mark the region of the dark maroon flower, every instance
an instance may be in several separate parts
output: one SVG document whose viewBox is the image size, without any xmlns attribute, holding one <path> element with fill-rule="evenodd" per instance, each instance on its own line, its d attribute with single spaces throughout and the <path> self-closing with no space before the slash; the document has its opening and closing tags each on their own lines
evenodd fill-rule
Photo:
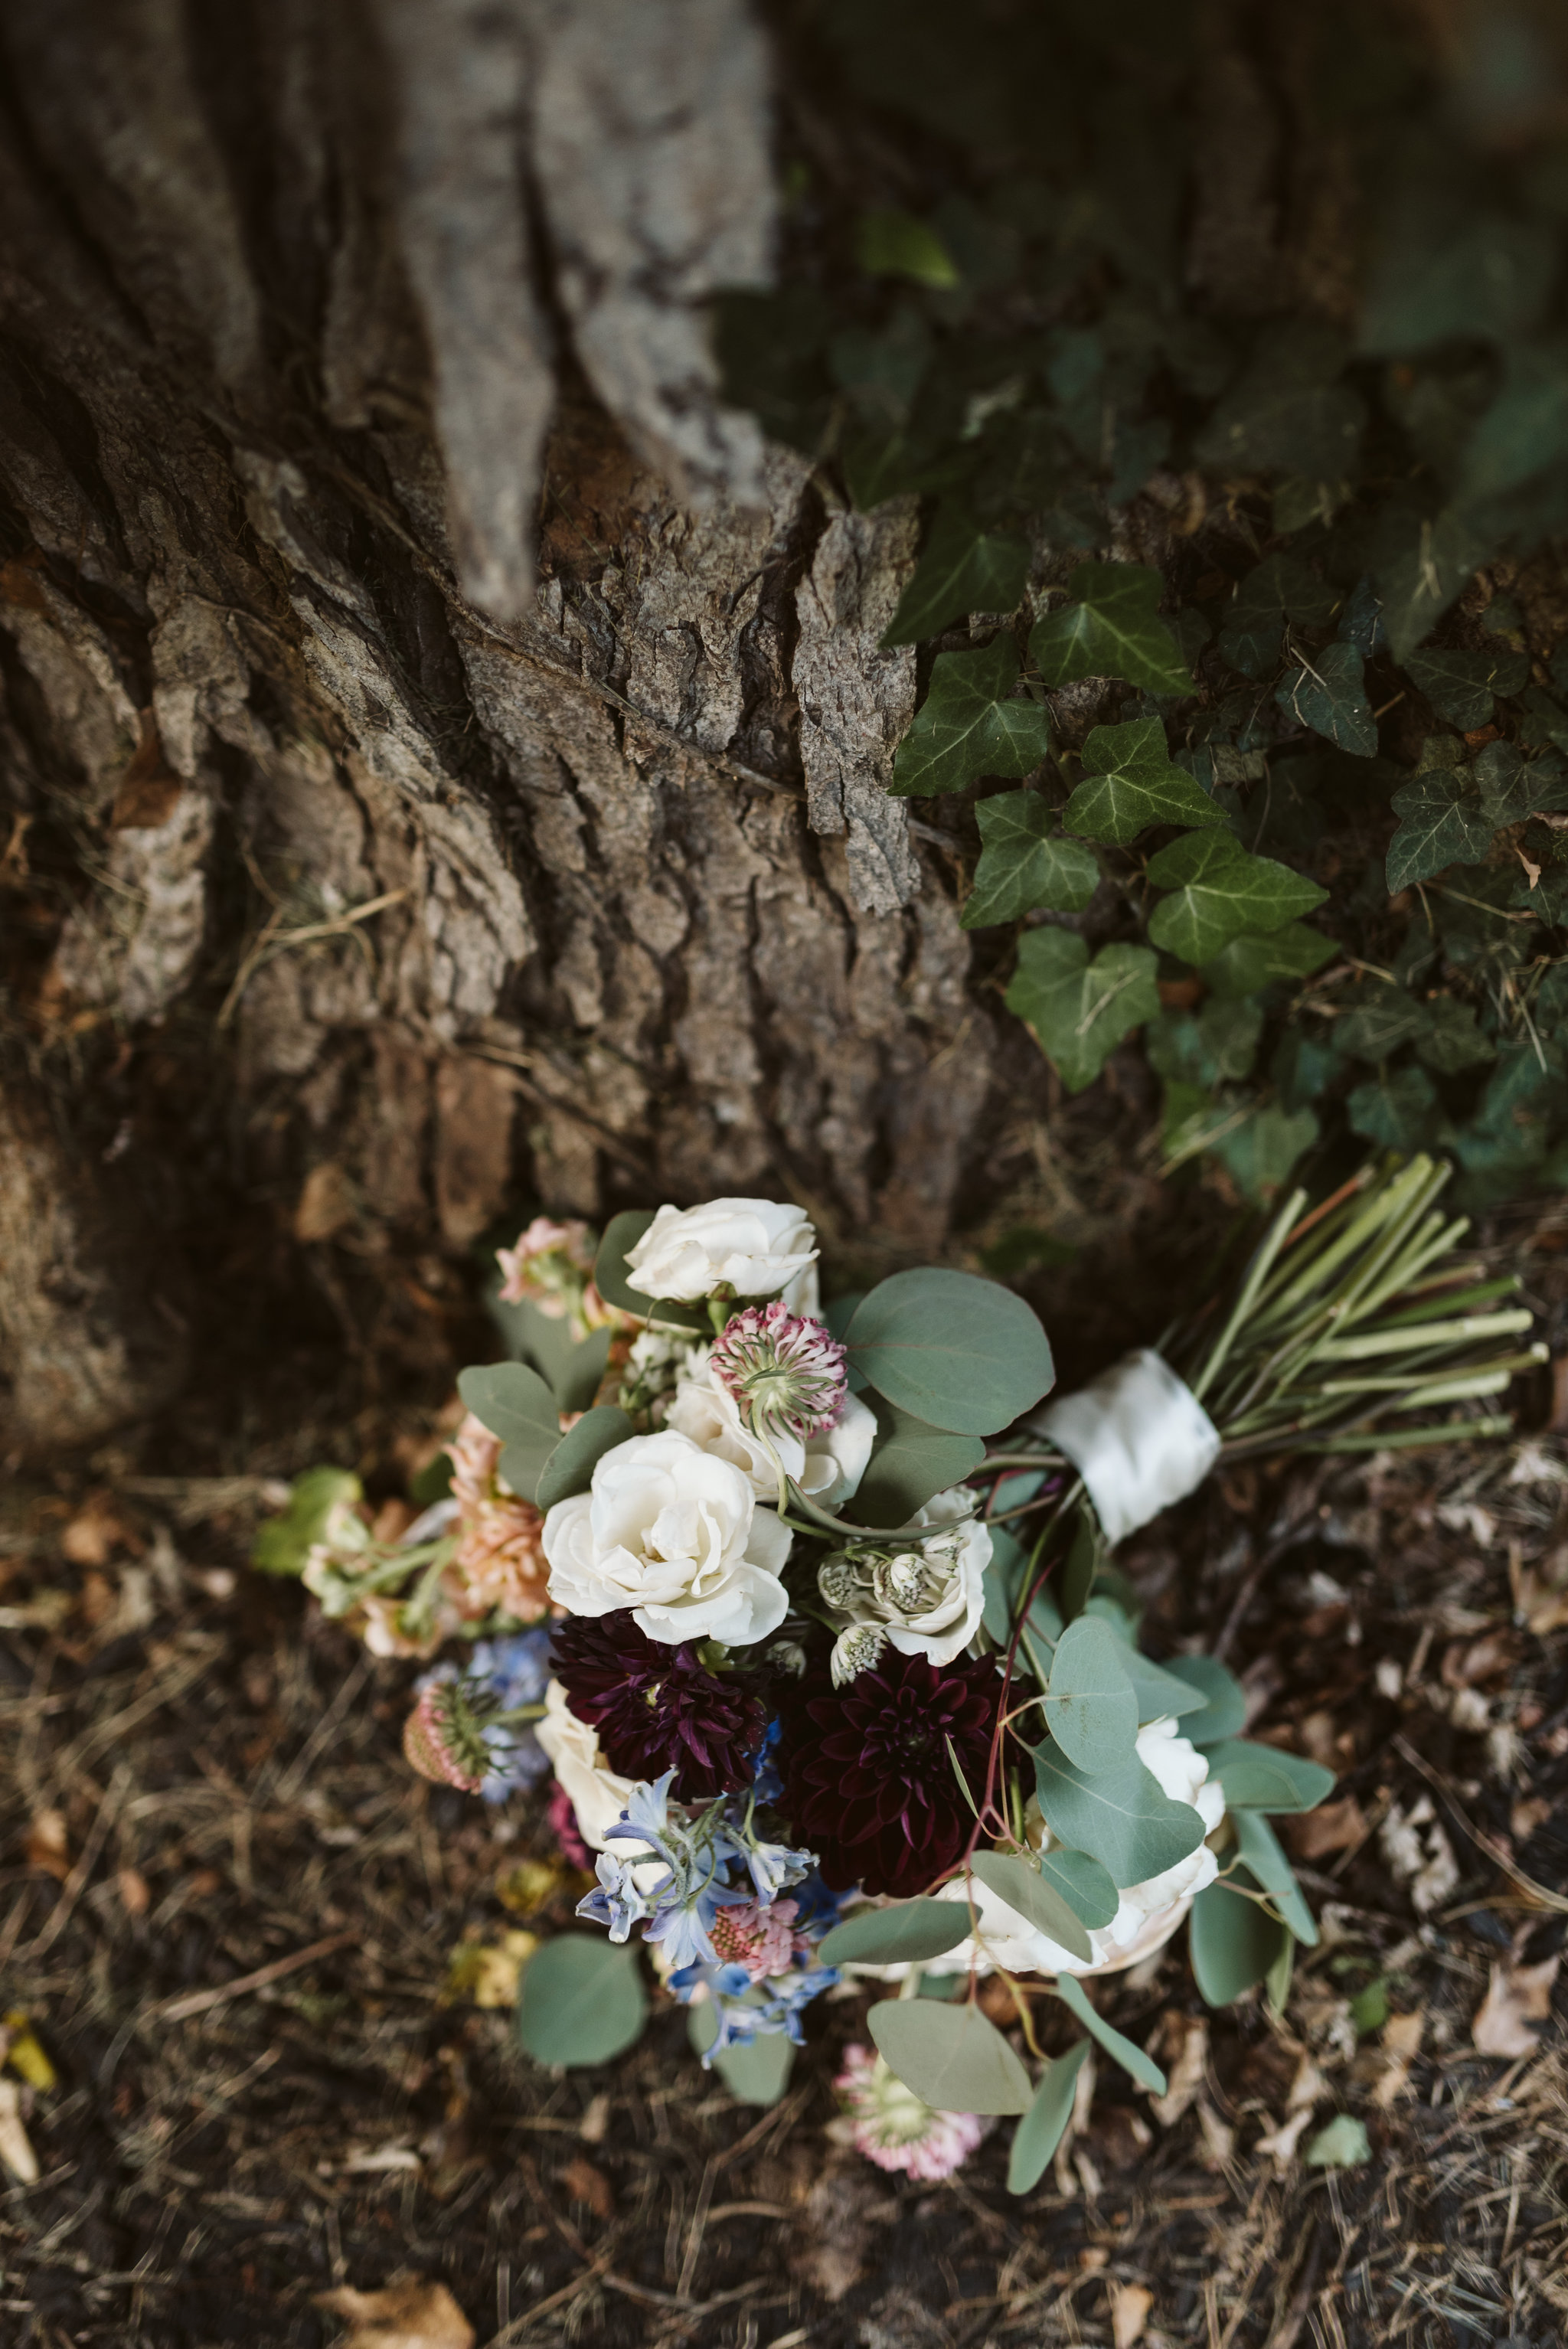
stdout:
<svg viewBox="0 0 1568 2349">
<path fill-rule="evenodd" d="M 796 1840 L 818 1851 L 824 1881 L 840 1889 L 859 1882 L 870 1893 L 915 1896 L 959 1858 L 973 1822 L 948 1753 L 948 1741 L 976 1799 L 984 1785 L 1003 1685 L 993 1659 L 942 1665 L 888 1649 L 880 1661 L 835 1692 L 823 1664 L 816 1666 L 787 1706 L 779 1762 L 784 1782 L 783 1809 Z"/>
<path fill-rule="evenodd" d="M 648 1639 L 626 1609 L 598 1618 L 571 1617 L 552 1628 L 552 1661 L 574 1716 L 595 1728 L 604 1755 L 617 1775 L 650 1782 L 674 1767 L 673 1794 L 682 1803 L 707 1799 L 749 1785 L 768 1720 L 757 1674 L 713 1671 L 700 1662 L 696 1642 L 671 1645 Z"/>
</svg>

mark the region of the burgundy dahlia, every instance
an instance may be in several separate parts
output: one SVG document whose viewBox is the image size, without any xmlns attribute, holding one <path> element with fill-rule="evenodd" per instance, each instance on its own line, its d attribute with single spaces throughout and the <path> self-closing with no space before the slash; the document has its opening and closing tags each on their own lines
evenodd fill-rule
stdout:
<svg viewBox="0 0 1568 2349">
<path fill-rule="evenodd" d="M 976 1799 L 984 1784 L 1003 1684 L 993 1660 L 960 1661 L 943 1666 L 891 1650 L 839 1691 L 830 1688 L 825 1661 L 815 1668 L 787 1711 L 779 1762 L 784 1780 L 783 1809 L 796 1840 L 818 1851 L 822 1876 L 831 1888 L 861 1884 L 869 1893 L 916 1896 L 961 1857 L 973 1821 L 949 1755 L 948 1741 Z"/>
<path fill-rule="evenodd" d="M 552 1662 L 575 1717 L 595 1728 L 603 1753 L 616 1775 L 650 1782 L 674 1767 L 673 1795 L 682 1803 L 707 1799 L 748 1785 L 766 1729 L 767 1714 L 756 1674 L 712 1671 L 700 1661 L 696 1643 L 667 1644 L 648 1639 L 626 1609 L 597 1618 L 570 1617 L 552 1629 Z"/>
</svg>

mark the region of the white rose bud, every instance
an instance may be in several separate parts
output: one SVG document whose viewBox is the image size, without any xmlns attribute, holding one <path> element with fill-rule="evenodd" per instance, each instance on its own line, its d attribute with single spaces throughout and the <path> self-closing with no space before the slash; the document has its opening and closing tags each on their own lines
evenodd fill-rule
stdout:
<svg viewBox="0 0 1568 2349">
<path fill-rule="evenodd" d="M 815 1230 L 800 1208 L 759 1199 L 721 1198 L 683 1212 L 669 1205 L 659 1208 L 650 1227 L 626 1256 L 628 1287 L 652 1299 L 692 1302 L 710 1297 L 726 1285 L 740 1297 L 770 1296 L 783 1289 L 816 1260 Z"/>
<path fill-rule="evenodd" d="M 740 1646 L 767 1638 L 785 1619 L 789 1597 L 779 1578 L 792 1537 L 775 1514 L 758 1506 L 753 1486 L 740 1469 L 670 1428 L 614 1446 L 595 1465 L 590 1492 L 557 1503 L 545 1516 L 542 1541 L 551 1569 L 549 1597 L 572 1613 L 594 1617 L 626 1609 L 649 1638 L 669 1643 L 708 1638 Z"/>
</svg>

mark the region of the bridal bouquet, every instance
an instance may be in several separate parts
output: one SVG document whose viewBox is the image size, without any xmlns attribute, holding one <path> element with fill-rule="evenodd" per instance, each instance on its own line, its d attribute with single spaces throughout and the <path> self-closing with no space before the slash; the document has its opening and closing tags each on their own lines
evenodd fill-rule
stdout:
<svg viewBox="0 0 1568 2349">
<path fill-rule="evenodd" d="M 1472 1410 L 1541 1351 L 1516 1345 L 1532 1317 L 1456 1251 L 1467 1227 L 1436 1209 L 1448 1169 L 1419 1158 L 1370 1165 L 1315 1208 L 1298 1192 L 1274 1216 L 1233 1291 L 1078 1394 L 1051 1402 L 1051 1348 L 1035 1312 L 1006 1288 L 954 1268 L 911 1269 L 821 1308 L 814 1229 L 796 1206 L 744 1198 L 614 1216 L 595 1250 L 584 1226 L 537 1221 L 500 1259 L 496 1308 L 514 1359 L 464 1371 L 449 1493 L 389 1539 L 343 1471 L 313 1471 L 261 1539 L 258 1564 L 291 1570 L 379 1651 L 430 1655 L 456 1638 L 471 1643 L 423 1678 L 404 1750 L 426 1776 L 490 1797 L 554 1771 L 553 1817 L 597 1874 L 577 1913 L 600 1935 L 557 1935 L 529 1961 L 518 2006 L 522 2045 L 549 2064 L 604 2062 L 636 2038 L 647 2008 L 636 1943 L 689 2015 L 694 2045 L 738 2094 L 763 2103 L 780 2094 L 807 2005 L 861 1975 L 888 1982 L 839 2082 L 855 2142 L 882 2166 L 940 2177 L 965 2156 L 993 2116 L 1017 2115 L 1009 2183 L 1027 2191 L 1060 2142 L 1092 2041 L 1158 2093 L 1160 2068 L 1100 2017 L 1085 1984 L 1152 1957 L 1186 1920 L 1199 1991 L 1219 2005 L 1262 1983 L 1283 2003 L 1295 1945 L 1317 1935 L 1270 1817 L 1312 1808 L 1334 1783 L 1317 1764 L 1244 1738 L 1244 1692 L 1215 1660 L 1141 1654 L 1133 1592 L 1107 1560 L 1112 1544 L 1198 1485 L 1215 1463 L 1289 1449 L 1355 1449 L 1500 1433 L 1508 1420 Z M 1047 2057 L 1038 1997 L 1055 1996 L 1085 2035 Z"/>
</svg>

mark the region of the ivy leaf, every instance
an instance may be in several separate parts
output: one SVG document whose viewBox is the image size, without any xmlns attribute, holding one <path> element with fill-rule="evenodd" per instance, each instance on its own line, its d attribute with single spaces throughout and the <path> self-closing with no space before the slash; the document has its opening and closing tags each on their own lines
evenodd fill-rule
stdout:
<svg viewBox="0 0 1568 2349">
<path fill-rule="evenodd" d="M 1047 2064 L 1038 2082 L 1032 2102 L 1016 2131 L 1009 2155 L 1007 2190 L 1014 2195 L 1026 2194 L 1038 2181 L 1054 2157 L 1074 2107 L 1078 2074 L 1093 2043 L 1087 2037 Z"/>
<path fill-rule="evenodd" d="M 1361 990 L 1355 1009 L 1336 1025 L 1335 1042 L 1339 1049 L 1356 1059 L 1375 1063 L 1385 1061 L 1402 1045 L 1421 1033 L 1425 1025 L 1422 1006 L 1403 988 L 1376 979 Z"/>
<path fill-rule="evenodd" d="M 1378 533 L 1378 553 L 1371 576 L 1382 604 L 1391 655 L 1396 662 L 1403 663 L 1493 551 L 1491 539 L 1466 514 L 1452 507 L 1434 516 L 1395 512 Z"/>
<path fill-rule="evenodd" d="M 1289 1112 L 1276 1102 L 1258 1106 L 1240 1125 L 1215 1136 L 1212 1151 L 1251 1198 L 1265 1201 L 1284 1183 L 1303 1154 L 1317 1141 L 1320 1131 L 1318 1119 L 1309 1107 Z"/>
<path fill-rule="evenodd" d="M 1346 1111 L 1350 1128 L 1380 1146 L 1408 1154 L 1439 1143 L 1443 1137 L 1444 1123 L 1432 1079 L 1420 1068 L 1406 1067 L 1355 1089 L 1346 1097 Z"/>
<path fill-rule="evenodd" d="M 1016 971 L 1005 997 L 1006 1007 L 1026 1023 L 1069 1092 L 1081 1092 L 1095 1078 L 1116 1046 L 1128 1033 L 1158 1012 L 1157 957 L 1147 948 L 1120 943 L 1106 947 L 1090 962 L 1087 944 L 1078 935 L 1052 926 L 1027 931 L 1019 942 Z"/>
<path fill-rule="evenodd" d="M 1139 1703 L 1130 1677 L 1122 1662 L 1114 1635 L 1104 1621 L 1085 1614 L 1066 1629 L 1056 1649 L 1043 1708 L 1047 1727 L 1068 1758 L 1092 1775 L 1113 1768 L 1133 1751 L 1139 1725 Z"/>
<path fill-rule="evenodd" d="M 1408 655 L 1403 664 L 1406 676 L 1440 715 L 1466 733 L 1483 727 L 1491 719 L 1494 695 L 1514 696 L 1529 681 L 1529 657 L 1500 644 L 1494 648 L 1469 651 L 1433 647 L 1418 648 Z"/>
<path fill-rule="evenodd" d="M 1010 698 L 1018 673 L 1018 659 L 1010 637 L 1004 635 L 978 650 L 943 653 L 934 661 L 928 695 L 897 750 L 892 789 L 894 795 L 927 797 L 961 789 L 980 774 L 1022 777 L 1040 764 L 1049 752 L 1048 716 L 1044 707 L 1027 698 Z"/>
<path fill-rule="evenodd" d="M 857 1522 L 875 1527 L 904 1526 L 934 1494 L 957 1485 L 985 1458 L 985 1445 L 978 1437 L 944 1433 L 880 1396 L 872 1396 L 879 1433 L 867 1467 L 853 1498 Z"/>
<path fill-rule="evenodd" d="M 1510 498 L 1568 455 L 1568 387 L 1564 381 L 1564 354 L 1561 336 L 1544 347 L 1516 345 L 1507 353 L 1503 386 L 1478 421 L 1465 448 L 1458 487 L 1460 502 L 1471 508 Z"/>
<path fill-rule="evenodd" d="M 1089 1776 L 1051 1744 L 1035 1748 L 1037 1797 L 1047 1823 L 1057 1840 L 1100 1861 L 1119 1889 L 1140 1883 L 1177 1864 L 1202 1841 L 1205 1827 L 1193 1806 L 1170 1799 L 1135 1752 L 1111 1770 Z"/>
<path fill-rule="evenodd" d="M 1422 771 L 1392 793 L 1391 806 L 1401 820 L 1387 850 L 1386 874 L 1389 895 L 1439 874 L 1453 864 L 1479 864 L 1485 858 L 1494 831 L 1474 792 L 1469 771 L 1432 767 Z"/>
<path fill-rule="evenodd" d="M 1247 931 L 1270 932 L 1326 901 L 1326 892 L 1275 860 L 1250 855 L 1227 830 L 1188 833 L 1150 859 L 1147 876 L 1156 886 L 1174 893 L 1163 899 L 1150 920 L 1148 935 L 1153 945 L 1197 967 L 1212 961 L 1236 936 Z"/>
<path fill-rule="evenodd" d="M 1287 1930 L 1243 1893 L 1217 1881 L 1198 1893 L 1191 1912 L 1190 1951 L 1194 1976 L 1203 2001 L 1212 2008 L 1225 2007 L 1264 1979 L 1277 1961 L 1289 1938 Z"/>
<path fill-rule="evenodd" d="M 939 290 L 952 289 L 961 284 L 958 269 L 937 232 L 924 222 L 897 210 L 884 209 L 865 212 L 856 225 L 856 258 L 861 269 L 870 275 L 901 277 Z"/>
<path fill-rule="evenodd" d="M 1417 1040 L 1416 1052 L 1424 1064 L 1440 1075 L 1453 1074 L 1496 1059 L 1498 1045 L 1480 1032 L 1474 1007 L 1444 996 L 1428 1003 L 1424 1008 L 1426 1017 L 1424 1031 Z"/>
<path fill-rule="evenodd" d="M 1103 2049 L 1140 2084 L 1153 2095 L 1165 2095 L 1168 2084 L 1164 2072 L 1140 2048 L 1108 2023 L 1098 2013 L 1078 1980 L 1069 1973 L 1057 1977 L 1057 1993 Z"/>
<path fill-rule="evenodd" d="M 1100 878 L 1099 866 L 1089 850 L 1055 835 L 1057 818 L 1049 804 L 1037 793 L 1020 790 L 980 801 L 975 811 L 983 843 L 973 888 L 961 916 L 962 927 L 975 929 L 1014 920 L 1031 910 L 1079 911 L 1090 902 Z"/>
<path fill-rule="evenodd" d="M 1144 691 L 1159 696 L 1184 695 L 1192 689 L 1192 679 L 1158 609 L 1163 584 L 1159 570 L 1138 564 L 1087 563 L 1077 567 L 1068 584 L 1071 602 L 1037 621 L 1029 638 L 1030 654 L 1045 682 L 1054 688 L 1088 677 L 1116 677 Z"/>
<path fill-rule="evenodd" d="M 1377 733 L 1364 688 L 1364 656 L 1354 644 L 1335 641 L 1299 659 L 1299 667 L 1276 688 L 1275 702 L 1301 723 L 1352 755 L 1372 758 L 1377 751 Z"/>
<path fill-rule="evenodd" d="M 923 1268 L 895 1273 L 872 1288 L 857 1308 L 845 1336 L 849 1361 L 887 1400 L 946 1433 L 966 1435 L 993 1434 L 1037 1402 L 1055 1381 L 1051 1350 L 1039 1319 L 1021 1297 L 994 1282 L 954 1268 Z"/>
<path fill-rule="evenodd" d="M 1455 337 L 1506 341 L 1527 328 L 1546 298 L 1556 266 L 1555 241 L 1545 221 L 1521 219 L 1496 210 L 1464 210 L 1458 200 L 1428 187 L 1413 186 L 1402 199 L 1374 257 L 1361 320 L 1359 348 L 1371 357 L 1411 356 Z"/>
<path fill-rule="evenodd" d="M 1082 749 L 1084 776 L 1068 802 L 1063 819 L 1068 832 L 1124 846 L 1150 825 L 1166 823 L 1202 827 L 1222 824 L 1223 812 L 1191 774 L 1170 761 L 1164 725 L 1157 717 L 1092 729 Z"/>
<path fill-rule="evenodd" d="M 1244 933 L 1233 938 L 1202 971 L 1212 996 L 1225 1000 L 1246 997 L 1272 983 L 1304 978 L 1321 968 L 1336 951 L 1334 940 L 1293 920 L 1268 936 Z"/>
<path fill-rule="evenodd" d="M 1326 1798 L 1336 1785 L 1335 1775 L 1321 1765 L 1285 1751 L 1240 1738 L 1221 1742 L 1209 1749 L 1210 1770 L 1221 1780 L 1229 1809 L 1252 1808 L 1274 1814 L 1296 1814 L 1311 1810 Z"/>
<path fill-rule="evenodd" d="M 1011 613 L 1022 599 L 1030 558 L 1027 543 L 1021 536 L 987 534 L 963 507 L 946 502 L 940 507 L 915 572 L 906 586 L 882 643 L 884 647 L 913 643 L 940 633 L 947 625 L 972 613 Z"/>
<path fill-rule="evenodd" d="M 1532 815 L 1568 812 L 1568 764 L 1554 751 L 1528 763 L 1511 742 L 1499 740 L 1488 743 L 1475 761 L 1473 772 L 1485 820 L 1496 830 L 1507 828 Z"/>
<path fill-rule="evenodd" d="M 922 1962 L 951 1951 L 969 1935 L 969 1911 L 963 1903 L 920 1898 L 882 1909 L 862 1909 L 833 1927 L 820 1945 L 819 1957 L 823 1964 Z"/>
<path fill-rule="evenodd" d="M 596 1935 L 566 1932 L 545 1942 L 530 1960 L 524 1971 L 516 2017 L 517 2038 L 525 2052 L 544 2064 L 577 2067 L 607 2063 L 634 2044 L 642 2032 L 647 2006 L 635 1945 L 616 1945 Z"/>
<path fill-rule="evenodd" d="M 891 2068 L 924 2102 L 938 2110 L 983 2114 L 1022 2114 L 1031 2100 L 1031 2085 L 1026 2070 L 1006 2037 L 968 2001 L 948 2006 L 927 2000 L 885 1999 L 872 2006 L 867 2020 L 870 2035 Z"/>
<path fill-rule="evenodd" d="M 1225 612 L 1219 641 L 1220 655 L 1239 673 L 1256 681 L 1269 676 L 1278 660 L 1285 620 L 1314 628 L 1328 626 L 1339 607 L 1340 596 L 1305 565 L 1285 553 L 1276 553 L 1254 567 L 1239 584 Z"/>
<path fill-rule="evenodd" d="M 1198 464 L 1211 471 L 1233 477 L 1239 473 L 1287 473 L 1315 481 L 1338 482 L 1353 474 L 1367 419 L 1366 404 L 1351 386 L 1339 379 L 1347 353 L 1338 336 L 1321 326 L 1295 322 L 1265 333 L 1243 377 L 1219 401 L 1194 450 Z"/>
<path fill-rule="evenodd" d="M 1062 1949 L 1087 1963 L 1092 1960 L 1094 1951 L 1088 1933 L 1073 1909 L 1049 1879 L 1023 1858 L 1000 1851 L 975 1852 L 971 1862 L 972 1873 L 992 1892 Z"/>
</svg>

